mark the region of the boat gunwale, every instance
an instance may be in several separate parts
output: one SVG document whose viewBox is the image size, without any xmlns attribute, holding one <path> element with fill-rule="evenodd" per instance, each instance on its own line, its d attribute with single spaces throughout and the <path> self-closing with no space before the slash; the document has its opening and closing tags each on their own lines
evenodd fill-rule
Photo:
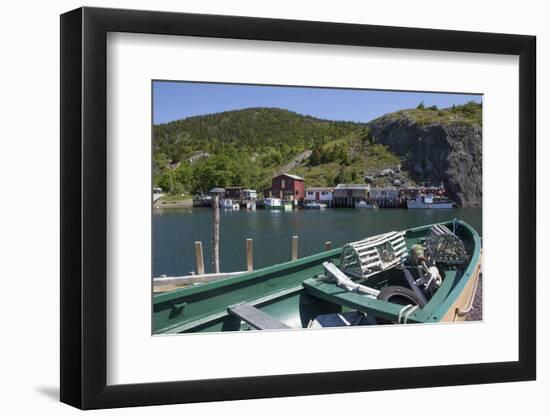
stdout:
<svg viewBox="0 0 550 417">
<path fill-rule="evenodd" d="M 468 266 L 464 271 L 458 282 L 445 299 L 431 315 L 430 320 L 435 321 L 440 321 L 449 310 L 470 281 L 474 276 L 480 260 L 481 252 L 481 239 L 476 230 L 467 223 L 461 220 L 456 220 L 456 222 L 467 228 L 472 235 L 474 240 L 474 250 Z"/>
<path fill-rule="evenodd" d="M 193 295 L 217 289 L 226 286 L 239 283 L 258 278 L 263 278 L 266 274 L 279 273 L 287 269 L 291 269 L 299 266 L 306 265 L 313 262 L 317 262 L 326 258 L 331 258 L 337 255 L 342 251 L 342 247 L 307 256 L 297 260 L 293 260 L 278 264 L 273 265 L 253 271 L 244 273 L 236 276 L 223 279 L 190 287 L 186 287 L 163 293 L 153 295 L 154 304 L 158 304 L 171 301 L 184 296 Z"/>
</svg>

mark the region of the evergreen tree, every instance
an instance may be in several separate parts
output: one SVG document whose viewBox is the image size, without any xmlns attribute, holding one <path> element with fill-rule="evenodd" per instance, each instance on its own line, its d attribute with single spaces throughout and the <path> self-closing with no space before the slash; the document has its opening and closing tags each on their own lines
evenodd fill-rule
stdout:
<svg viewBox="0 0 550 417">
<path fill-rule="evenodd" d="M 309 164 L 312 166 L 316 166 L 320 164 L 321 162 L 321 153 L 318 147 L 315 147 L 312 152 L 309 158 Z"/>
</svg>

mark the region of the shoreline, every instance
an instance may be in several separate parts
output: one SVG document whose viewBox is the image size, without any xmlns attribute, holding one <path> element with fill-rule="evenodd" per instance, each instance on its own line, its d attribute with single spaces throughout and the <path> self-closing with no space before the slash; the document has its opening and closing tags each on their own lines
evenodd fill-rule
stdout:
<svg viewBox="0 0 550 417">
<path fill-rule="evenodd" d="M 161 210 L 165 209 L 180 208 L 192 208 L 193 206 L 193 199 L 185 199 L 169 201 L 162 201 L 162 198 L 161 200 L 153 203 L 153 208 Z"/>
</svg>

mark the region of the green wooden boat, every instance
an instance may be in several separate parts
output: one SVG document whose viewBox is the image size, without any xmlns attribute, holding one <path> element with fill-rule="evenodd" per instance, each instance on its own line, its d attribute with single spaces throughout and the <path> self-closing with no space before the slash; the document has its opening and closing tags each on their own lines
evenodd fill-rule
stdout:
<svg viewBox="0 0 550 417">
<path fill-rule="evenodd" d="M 463 221 L 453 220 L 443 223 L 418 227 L 389 235 L 381 235 L 335 249 L 221 280 L 192 286 L 153 295 L 153 334 L 288 329 L 397 323 L 431 323 L 463 320 L 474 295 L 481 266 L 481 239 L 474 229 Z M 444 248 L 439 252 L 430 247 L 436 230 L 451 231 L 450 241 L 459 244 L 462 257 L 456 258 L 456 244 L 448 260 L 445 247 L 447 240 L 435 242 Z M 428 285 L 430 275 L 434 270 L 436 279 Z M 372 262 L 361 263 L 361 258 Z M 427 256 L 421 251 L 428 250 Z"/>
</svg>

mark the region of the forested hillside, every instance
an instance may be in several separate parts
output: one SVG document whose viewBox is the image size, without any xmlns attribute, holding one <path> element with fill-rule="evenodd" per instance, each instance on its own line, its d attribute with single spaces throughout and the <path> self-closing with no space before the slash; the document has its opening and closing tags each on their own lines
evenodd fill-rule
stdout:
<svg viewBox="0 0 550 417">
<path fill-rule="evenodd" d="M 281 109 L 269 108 L 252 108 L 194 117 L 154 126 L 154 158 L 155 184 L 165 189 L 172 189 L 195 192 L 206 191 L 214 186 L 241 185 L 259 189 L 268 185 L 270 176 L 295 157 L 307 151 L 341 139 L 361 131 L 363 126 L 355 123 L 323 120 Z M 188 161 L 191 157 L 200 152 L 207 153 L 208 157 L 193 164 Z M 338 150 L 340 156 L 346 154 L 345 145 Z M 338 155 L 332 155 L 327 158 L 335 159 Z"/>
<path fill-rule="evenodd" d="M 206 192 L 215 186 L 223 187 L 237 185 L 260 190 L 269 185 L 271 177 L 283 171 L 303 176 L 309 186 L 321 186 L 347 182 L 362 182 L 367 175 L 374 185 L 383 186 L 398 178 L 403 185 L 413 185 L 421 181 L 443 182 L 461 202 L 476 204 L 481 201 L 481 104 L 473 103 L 444 109 L 420 105 L 414 109 L 406 109 L 383 116 L 367 124 L 319 119 L 276 108 L 253 108 L 193 117 L 154 126 L 154 184 L 173 194 Z M 394 174 L 390 177 L 379 174 L 389 168 Z"/>
</svg>

